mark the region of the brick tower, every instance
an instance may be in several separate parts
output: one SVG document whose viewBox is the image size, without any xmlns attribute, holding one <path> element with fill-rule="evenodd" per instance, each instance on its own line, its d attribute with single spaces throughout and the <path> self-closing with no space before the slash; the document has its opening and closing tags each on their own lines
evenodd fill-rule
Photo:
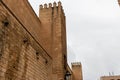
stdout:
<svg viewBox="0 0 120 80">
<path fill-rule="evenodd" d="M 73 76 L 74 80 L 83 80 L 82 71 L 82 67 L 81 63 L 77 62 L 73 63 L 72 62 L 72 66 Z"/>
<path fill-rule="evenodd" d="M 64 12 L 61 5 L 61 2 L 58 2 L 58 5 L 55 1 L 53 4 L 53 6 L 50 2 L 49 5 L 45 4 L 44 5 L 40 5 L 39 19 L 40 19 L 42 27 L 43 33 L 42 37 L 44 38 L 45 42 L 44 41 L 43 46 L 52 58 L 53 59 L 53 63 L 51 64 L 53 64 L 52 68 L 53 78 L 52 80 L 64 80 L 65 75 L 66 71 L 67 59 L 66 55 L 67 57 L 66 46 L 66 30 L 65 17 Z M 47 31 L 47 33 L 45 32 L 43 31 Z"/>
</svg>

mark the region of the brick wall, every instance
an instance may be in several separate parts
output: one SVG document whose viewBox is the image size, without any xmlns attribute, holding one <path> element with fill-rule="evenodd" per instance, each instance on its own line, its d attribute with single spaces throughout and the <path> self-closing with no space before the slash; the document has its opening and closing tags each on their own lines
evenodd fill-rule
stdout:
<svg viewBox="0 0 120 80">
<path fill-rule="evenodd" d="M 38 19 L 28 2 L 28 0 L 4 0 L 0 1 L 5 8 L 7 12 L 7 14 L 4 20 L 1 16 L 1 21 L 0 26 L 1 24 L 0 30 L 6 32 L 0 33 L 1 40 L 0 38 L 0 45 L 5 45 L 1 47 L 0 46 L 0 51 L 4 51 L 1 58 L 1 77 L 4 80 L 4 78 L 8 79 L 15 78 L 13 79 L 34 80 L 64 80 L 65 75 L 67 70 L 67 54 L 66 47 L 67 49 L 66 42 L 66 25 L 65 20 L 64 9 L 63 11 L 60 1 L 58 4 L 54 3 L 53 6 L 50 3 L 48 8 L 45 3 L 44 8 L 41 8 L 43 6 L 40 6 L 40 15 Z M 5 25 L 7 24 L 2 24 L 4 23 L 2 22 L 7 19 L 9 23 L 6 28 Z M 3 35 L 2 37 L 3 33 L 5 33 L 4 36 Z M 3 64 L 2 62 L 6 61 Z"/>
<path fill-rule="evenodd" d="M 8 11 L 9 10 L 5 8 L 3 4 L 0 3 L 0 38 L 0 80 L 51 80 L 51 63 L 52 59 L 46 52 L 39 44 L 32 35 L 28 32 L 26 30 L 22 24 Z"/>
<path fill-rule="evenodd" d="M 39 18 L 41 22 L 42 27 L 43 26 L 42 30 L 44 31 L 48 31 L 46 32 L 48 33 L 44 32 L 46 35 L 47 36 L 44 36 L 45 41 L 46 41 L 43 46 L 44 46 L 51 56 L 53 60 L 52 63 L 53 61 L 53 68 L 52 66 L 53 70 L 52 69 L 53 73 L 53 79 L 51 80 L 64 80 L 65 74 L 66 74 L 67 60 L 66 42 L 66 33 L 65 18 L 64 11 L 62 7 L 61 2 L 56 3 L 55 1 L 52 5 L 51 3 L 49 4 L 40 5 L 40 9 Z"/>
<path fill-rule="evenodd" d="M 79 62 L 75 62 L 73 63 L 72 64 L 72 68 L 73 76 L 73 80 L 83 80 L 82 67 L 81 63 Z"/>
<path fill-rule="evenodd" d="M 29 0 L 11 0 L 13 1 L 9 0 L 2 0 L 2 1 L 10 10 L 20 21 L 31 34 L 33 37 L 34 35 L 34 37 L 39 43 L 40 44 L 44 47 L 47 39 L 48 42 L 49 39 L 47 38 L 48 39 L 44 38 L 46 35 L 47 37 L 47 33 L 48 33 L 45 29 L 44 31 L 42 24 L 41 26 L 41 22 L 38 17 L 33 10 L 28 1 Z M 44 48 L 48 53 L 50 52 L 46 49 L 48 48 Z"/>
</svg>

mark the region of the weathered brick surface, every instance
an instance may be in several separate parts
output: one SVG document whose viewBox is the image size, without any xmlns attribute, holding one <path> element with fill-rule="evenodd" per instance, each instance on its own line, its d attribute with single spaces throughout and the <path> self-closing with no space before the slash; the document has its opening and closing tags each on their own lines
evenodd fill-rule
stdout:
<svg viewBox="0 0 120 80">
<path fill-rule="evenodd" d="M 34 35 L 34 37 L 39 43 L 40 44 L 44 47 L 46 42 L 50 40 L 48 38 L 44 38 L 44 36 L 47 36 L 46 33 L 47 35 L 47 31 L 45 30 L 43 30 L 43 26 L 41 25 L 41 21 L 39 19 L 37 15 L 36 16 L 33 10 L 28 1 L 29 0 L 2 0 L 2 1 L 10 10 L 20 21 L 31 34 L 33 37 Z M 48 49 L 47 48 L 43 48 L 48 52 L 49 53 Z"/>
<path fill-rule="evenodd" d="M 83 80 L 82 67 L 82 66 L 80 62 L 74 62 L 76 63 L 72 63 L 72 68 L 73 76 L 73 80 Z"/>
<path fill-rule="evenodd" d="M 55 2 L 53 5 L 53 8 L 52 5 L 49 11 L 47 7 L 40 11 L 40 21 L 38 18 L 34 13 L 27 0 L 3 0 L 3 2 L 8 8 L 19 20 L 31 34 L 36 39 L 39 44 L 41 44 L 46 51 L 51 56 L 53 60 L 52 63 L 53 63 L 52 68 L 53 75 L 54 79 L 52 80 L 56 80 L 60 78 L 60 79 L 64 79 L 64 78 L 66 71 L 67 56 L 66 53 L 66 40 L 65 17 L 60 1 L 58 4 L 58 7 Z"/>
<path fill-rule="evenodd" d="M 0 80 L 65 80 L 65 76 L 67 71 L 71 71 L 70 68 L 68 70 L 67 59 L 67 54 L 66 47 L 67 49 L 66 42 L 66 26 L 65 19 L 64 10 L 63 10 L 60 2 L 57 3 L 59 4 L 53 3 L 53 7 L 50 3 L 48 8 L 46 3 L 43 8 L 42 4 L 40 7 L 40 13 L 39 18 L 36 16 L 29 3 L 28 0 L 1 0 L 0 5 Z"/>
<path fill-rule="evenodd" d="M 43 46 L 44 46 L 49 53 L 53 59 L 53 71 L 52 69 L 53 73 L 53 79 L 51 80 L 64 79 L 66 73 L 67 59 L 66 44 L 66 33 L 65 18 L 64 12 L 61 5 L 61 2 L 58 2 L 58 4 L 54 2 L 53 4 L 50 3 L 49 5 L 45 4 L 44 5 L 40 5 L 40 11 L 39 16 L 41 23 L 43 27 L 42 29 L 43 31 L 47 31 L 47 33 L 45 32 L 43 32 L 47 35 L 43 37 L 45 38 L 43 39 L 46 39 L 46 41 Z"/>
<path fill-rule="evenodd" d="M 41 46 L 36 41 L 25 29 L 23 25 L 19 23 L 19 22 L 4 6 L 0 3 L 0 38 L 0 80 L 51 80 L 50 73 L 51 75 L 51 63 L 52 59 L 51 58 Z M 4 14 L 5 13 L 7 14 Z"/>
</svg>

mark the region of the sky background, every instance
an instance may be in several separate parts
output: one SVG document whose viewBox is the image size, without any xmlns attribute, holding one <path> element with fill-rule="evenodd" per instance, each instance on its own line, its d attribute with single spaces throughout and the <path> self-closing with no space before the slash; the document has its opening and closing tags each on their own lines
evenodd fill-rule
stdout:
<svg viewBox="0 0 120 80">
<path fill-rule="evenodd" d="M 114 73 L 114 75 L 120 75 L 120 62 L 119 64 L 120 58 L 120 8 L 118 4 L 117 0 L 61 0 L 64 10 L 66 16 L 67 38 L 68 58 L 69 64 L 75 61 L 80 62 L 82 63 L 83 73 L 84 80 L 99 80 L 100 78 L 100 76 L 108 76 L 110 71 L 110 73 Z M 37 15 L 38 13 L 40 4 L 49 3 L 53 3 L 54 1 L 58 2 L 60 0 L 29 0 L 29 1 L 31 4 Z"/>
</svg>

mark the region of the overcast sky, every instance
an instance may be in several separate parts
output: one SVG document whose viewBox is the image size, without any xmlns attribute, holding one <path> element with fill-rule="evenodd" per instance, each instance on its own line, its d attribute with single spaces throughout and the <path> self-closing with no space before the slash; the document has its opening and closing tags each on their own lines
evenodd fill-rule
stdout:
<svg viewBox="0 0 120 80">
<path fill-rule="evenodd" d="M 80 61 L 82 64 L 83 68 L 83 72 L 84 80 L 99 80 L 100 76 L 109 75 L 109 72 L 114 72 L 115 75 L 120 75 L 120 8 L 118 5 L 118 4 L 117 0 L 61 0 L 66 15 L 67 29 L 67 40 L 68 52 L 69 58 L 68 56 L 69 63 L 75 61 Z M 53 2 L 52 3 L 55 1 L 58 2 L 59 0 L 29 0 L 36 13 L 38 14 L 39 5 L 41 4 Z"/>
</svg>

